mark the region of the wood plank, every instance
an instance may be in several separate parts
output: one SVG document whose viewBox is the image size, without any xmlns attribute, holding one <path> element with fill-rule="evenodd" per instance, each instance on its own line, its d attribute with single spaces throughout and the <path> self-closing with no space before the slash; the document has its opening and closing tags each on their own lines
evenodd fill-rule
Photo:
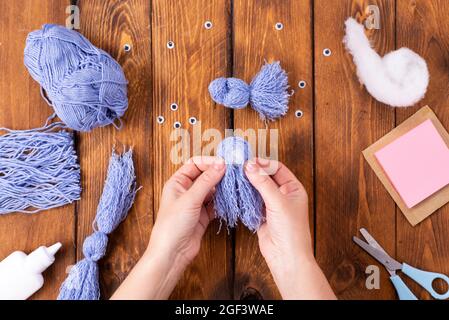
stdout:
<svg viewBox="0 0 449 320">
<path fill-rule="evenodd" d="M 220 106 L 215 106 L 207 91 L 209 83 L 215 78 L 229 74 L 230 26 L 230 2 L 226 0 L 181 0 L 154 0 L 152 25 L 153 33 L 153 94 L 154 124 L 158 115 L 164 116 L 165 122 L 161 125 L 156 125 L 153 138 L 154 150 L 154 165 L 155 170 L 154 183 L 155 209 L 159 207 L 160 197 L 164 183 L 180 165 L 170 161 L 171 150 L 179 140 L 171 141 L 170 137 L 173 131 L 173 126 L 176 121 L 180 122 L 183 129 L 187 129 L 191 136 L 193 127 L 188 122 L 189 117 L 196 117 L 201 123 L 201 131 L 214 127 L 222 132 L 229 122 L 228 112 Z M 232 267 L 231 263 L 232 249 L 226 232 L 217 233 L 220 224 L 214 221 L 204 236 L 200 254 L 186 272 L 172 296 L 176 299 L 226 299 L 231 298 Z M 171 111 L 169 106 L 174 102 L 180 108 L 176 111 Z M 206 21 L 212 21 L 212 28 L 207 30 L 204 26 Z M 172 40 L 175 48 L 169 49 L 166 44 Z"/>
<path fill-rule="evenodd" d="M 0 1 L 0 64 L 2 72 L 0 79 L 0 127 L 7 127 L 15 129 L 28 129 L 41 127 L 53 112 L 40 96 L 39 84 L 32 79 L 23 63 L 23 54 L 26 38 L 29 32 L 40 28 L 44 23 L 53 23 L 64 24 L 66 17 L 65 9 L 69 4 L 69 0 L 51 0 L 43 2 L 38 2 L 31 0 L 26 0 L 18 2 Z M 12 214 L 0 216 L 0 261 L 13 251 L 20 250 L 28 253 L 42 245 L 50 245 L 59 241 L 64 245 L 56 257 L 56 262 L 44 273 L 45 281 L 44 287 L 33 296 L 34 299 L 53 299 L 57 296 L 60 283 L 65 279 L 67 265 L 73 264 L 76 256 L 71 244 L 75 241 L 75 205 L 74 204 L 32 215 L 20 214 Z"/>
<path fill-rule="evenodd" d="M 279 0 L 275 1 L 261 0 L 254 1 L 236 0 L 234 4 L 234 76 L 249 82 L 262 66 L 265 60 L 269 62 L 280 61 L 283 68 L 288 72 L 290 87 L 296 92 L 289 102 L 290 109 L 287 116 L 268 125 L 269 129 L 278 129 L 279 160 L 287 165 L 303 183 L 309 194 L 311 225 L 313 230 L 313 99 L 312 28 L 312 14 L 311 1 L 303 0 Z M 257 237 L 241 226 L 236 233 L 235 266 L 235 298 L 250 299 L 279 299 L 280 295 L 259 249 Z M 249 107 L 235 112 L 234 125 L 235 129 L 265 129 L 265 124 L 254 110 Z M 301 119 L 295 116 L 295 110 L 301 110 L 304 115 Z M 303 90 L 297 86 L 301 80 L 306 81 L 306 86 Z M 274 26 L 280 21 L 284 27 L 279 31 Z"/>
<path fill-rule="evenodd" d="M 427 61 L 431 79 L 427 94 L 424 100 L 418 103 L 416 107 L 404 109 L 397 109 L 397 122 L 401 123 L 415 112 L 421 106 L 428 104 L 435 112 L 445 128 L 449 130 L 449 98 L 446 93 L 449 80 L 449 75 L 447 71 L 447 66 L 449 59 L 448 51 L 449 41 L 447 37 L 449 30 L 447 19 L 449 12 L 449 2 L 442 0 L 425 0 L 411 1 L 397 0 L 397 47 L 408 47 L 418 53 Z M 398 214 L 397 235 L 397 255 L 400 260 L 422 269 L 449 274 L 449 240 L 447 236 L 447 230 L 449 230 L 449 207 L 445 206 L 416 227 L 412 227 L 400 213 Z M 427 299 L 431 296 L 412 281 L 405 280 L 419 299 Z"/>
<path fill-rule="evenodd" d="M 126 146 L 132 146 L 134 151 L 134 161 L 138 183 L 142 188 L 138 193 L 135 203 L 127 218 L 110 237 L 107 255 L 100 263 L 102 291 L 102 298 L 108 298 L 114 292 L 143 253 L 146 247 L 153 223 L 152 153 L 151 140 L 152 133 L 151 88 L 152 84 L 150 16 L 151 2 L 144 0 L 114 1 L 91 0 L 87 1 L 81 0 L 79 4 L 81 20 L 81 32 L 95 45 L 110 53 L 122 66 L 129 82 L 128 89 L 129 107 L 123 118 L 123 128 L 118 131 L 112 126 L 96 129 L 89 133 L 80 134 L 79 139 L 80 160 L 82 171 L 83 199 L 77 207 L 78 217 L 77 260 L 82 258 L 82 244 L 86 236 L 92 233 L 92 223 L 103 187 L 111 151 L 114 146 L 120 151 Z M 131 45 L 131 51 L 126 52 L 124 48 L 125 44 Z"/>
<path fill-rule="evenodd" d="M 344 34 L 344 22 L 349 16 L 360 17 L 368 5 L 376 5 L 380 8 L 381 28 L 369 32 L 374 48 L 382 55 L 395 47 L 394 15 L 394 1 L 361 1 L 340 0 L 330 8 L 327 0 L 316 0 L 314 10 L 315 50 L 315 142 L 316 168 L 315 174 L 316 196 L 316 253 L 318 261 L 339 298 L 348 299 L 384 299 L 395 298 L 395 294 L 384 269 L 381 269 L 381 279 L 380 290 L 367 290 L 365 286 L 366 277 L 365 270 L 367 265 L 378 264 L 352 242 L 352 236 L 357 234 L 360 227 L 366 227 L 391 255 L 395 256 L 395 204 L 362 156 L 362 151 L 392 129 L 395 122 L 394 109 L 376 102 L 359 83 L 351 57 L 346 51 L 342 42 Z M 324 48 L 330 48 L 332 52 L 330 57 L 323 56 Z"/>
</svg>

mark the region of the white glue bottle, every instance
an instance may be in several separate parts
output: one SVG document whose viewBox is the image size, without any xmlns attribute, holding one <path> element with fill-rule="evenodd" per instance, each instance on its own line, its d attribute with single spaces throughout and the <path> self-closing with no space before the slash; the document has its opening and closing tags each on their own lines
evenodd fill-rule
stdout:
<svg viewBox="0 0 449 320">
<path fill-rule="evenodd" d="M 54 254 L 62 247 L 61 243 L 59 242 L 49 247 L 41 246 L 27 256 L 24 252 L 18 251 L 14 252 L 0 262 L 0 300 L 24 300 L 28 298 L 42 287 L 44 283 L 42 272 L 46 270 L 55 260 Z"/>
</svg>

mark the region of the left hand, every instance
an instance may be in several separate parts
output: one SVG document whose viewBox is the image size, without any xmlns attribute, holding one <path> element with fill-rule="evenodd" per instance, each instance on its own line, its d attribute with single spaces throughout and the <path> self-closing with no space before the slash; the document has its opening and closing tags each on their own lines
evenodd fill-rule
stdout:
<svg viewBox="0 0 449 320">
<path fill-rule="evenodd" d="M 211 157 L 194 157 L 178 170 L 166 183 L 163 189 L 160 207 L 152 233 L 148 250 L 152 255 L 168 257 L 173 262 L 185 267 L 195 258 L 200 249 L 201 240 L 210 222 L 214 217 L 212 198 L 215 186 L 220 182 L 225 172 L 225 163 L 221 158 Z"/>
<path fill-rule="evenodd" d="M 145 299 L 167 299 L 175 287 L 186 267 L 196 256 L 200 249 L 201 240 L 210 222 L 214 216 L 212 206 L 208 206 L 211 201 L 215 186 L 220 182 L 225 172 L 225 164 L 223 159 L 212 157 L 196 157 L 191 159 L 183 166 L 166 182 L 162 194 L 160 207 L 147 250 L 125 280 L 114 294 L 111 299 L 132 299 L 136 300 Z"/>
</svg>

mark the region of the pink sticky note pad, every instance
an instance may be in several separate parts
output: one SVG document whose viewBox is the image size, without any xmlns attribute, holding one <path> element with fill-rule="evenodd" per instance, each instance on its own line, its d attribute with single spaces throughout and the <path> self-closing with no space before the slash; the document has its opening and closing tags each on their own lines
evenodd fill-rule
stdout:
<svg viewBox="0 0 449 320">
<path fill-rule="evenodd" d="M 412 208 L 447 185 L 449 184 L 449 149 L 430 119 L 424 122 L 375 153 L 375 156 L 393 185 L 409 209 Z"/>
</svg>

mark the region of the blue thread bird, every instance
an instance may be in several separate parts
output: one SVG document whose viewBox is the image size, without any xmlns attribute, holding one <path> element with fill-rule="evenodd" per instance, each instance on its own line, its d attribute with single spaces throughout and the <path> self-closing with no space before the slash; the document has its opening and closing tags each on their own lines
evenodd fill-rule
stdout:
<svg viewBox="0 0 449 320">
<path fill-rule="evenodd" d="M 249 103 L 259 113 L 262 120 L 266 119 L 272 121 L 283 116 L 287 113 L 289 99 L 291 95 L 288 91 L 289 86 L 287 74 L 281 67 L 279 62 L 274 62 L 269 64 L 265 64 L 254 78 L 249 85 L 243 80 L 236 78 L 217 78 L 211 82 L 208 89 L 212 99 L 217 103 L 233 109 L 240 109 L 245 108 Z"/>
</svg>

